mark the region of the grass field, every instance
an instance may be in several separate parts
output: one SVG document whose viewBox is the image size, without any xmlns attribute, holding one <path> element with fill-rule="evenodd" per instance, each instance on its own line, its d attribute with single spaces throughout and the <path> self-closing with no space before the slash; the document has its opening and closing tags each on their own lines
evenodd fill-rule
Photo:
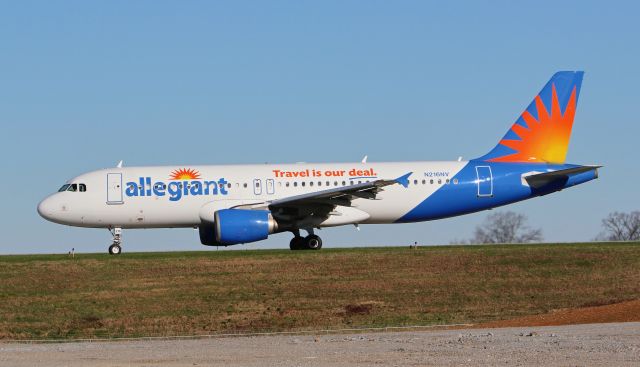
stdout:
<svg viewBox="0 0 640 367">
<path fill-rule="evenodd" d="M 329 328 L 474 323 L 547 312 L 554 309 L 599 305 L 640 298 L 640 244 L 606 244 L 586 243 L 565 245 L 459 246 L 423 247 L 416 250 L 391 248 L 324 249 L 320 251 L 291 251 L 285 250 L 154 253 L 126 253 L 116 257 L 105 254 L 76 255 L 75 260 L 63 255 L 0 256 L 0 339 L 52 339 L 104 337 L 162 336 L 239 332 L 301 330 Z"/>
</svg>

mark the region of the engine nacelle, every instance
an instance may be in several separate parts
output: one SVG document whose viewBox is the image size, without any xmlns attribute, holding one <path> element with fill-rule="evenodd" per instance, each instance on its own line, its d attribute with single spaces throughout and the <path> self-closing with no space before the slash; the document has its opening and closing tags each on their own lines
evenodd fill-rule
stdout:
<svg viewBox="0 0 640 367">
<path fill-rule="evenodd" d="M 214 223 L 209 223 L 203 222 L 199 228 L 201 242 L 205 245 L 212 246 L 222 246 L 253 242 L 265 239 L 277 230 L 277 223 L 273 218 L 270 211 L 266 210 L 226 209 L 215 211 L 214 218 Z"/>
</svg>

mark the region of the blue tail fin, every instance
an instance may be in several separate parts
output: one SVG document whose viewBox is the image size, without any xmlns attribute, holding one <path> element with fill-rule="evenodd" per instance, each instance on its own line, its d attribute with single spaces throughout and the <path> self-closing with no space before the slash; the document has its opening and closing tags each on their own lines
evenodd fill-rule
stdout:
<svg viewBox="0 0 640 367">
<path fill-rule="evenodd" d="M 554 74 L 549 81 L 517 120 L 495 148 L 485 155 L 479 158 L 481 160 L 497 162 L 531 162 L 564 163 L 569 143 L 574 118 L 584 72 L 580 71 L 562 71 Z"/>
</svg>

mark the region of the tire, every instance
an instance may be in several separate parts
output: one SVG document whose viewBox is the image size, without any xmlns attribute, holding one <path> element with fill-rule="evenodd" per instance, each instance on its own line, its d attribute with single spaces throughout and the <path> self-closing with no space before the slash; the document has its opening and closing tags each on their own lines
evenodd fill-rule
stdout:
<svg viewBox="0 0 640 367">
<path fill-rule="evenodd" d="M 305 243 L 305 248 L 312 250 L 318 250 L 322 248 L 322 241 L 320 237 L 316 235 L 310 235 L 305 238 L 304 245 Z"/>
<path fill-rule="evenodd" d="M 293 250 L 300 250 L 304 248 L 304 238 L 302 237 L 295 237 L 291 239 L 290 244 L 290 249 Z"/>
<path fill-rule="evenodd" d="M 116 244 L 112 244 L 109 248 L 109 254 L 114 255 L 119 255 L 121 252 L 121 248 L 120 246 Z"/>
</svg>

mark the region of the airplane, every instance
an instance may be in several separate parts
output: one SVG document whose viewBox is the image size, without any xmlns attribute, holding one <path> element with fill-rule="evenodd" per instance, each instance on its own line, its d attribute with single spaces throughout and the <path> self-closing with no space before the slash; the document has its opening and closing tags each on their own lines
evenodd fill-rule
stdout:
<svg viewBox="0 0 640 367">
<path fill-rule="evenodd" d="M 303 163 L 289 164 L 123 167 L 121 162 L 116 167 L 89 172 L 68 180 L 58 191 L 40 202 L 36 210 L 44 218 L 52 222 L 72 226 L 108 229 L 114 237 L 108 253 L 121 254 L 122 229 L 194 227 L 198 229 L 201 243 L 207 246 L 226 246 L 260 241 L 275 233 L 291 232 L 290 250 L 321 249 L 323 240 L 313 231 L 318 228 L 348 225 L 419 222 L 452 217 L 485 210 L 545 195 L 596 179 L 601 166 L 566 164 L 565 160 L 584 71 L 562 71 L 554 74 L 499 142 L 489 153 L 472 160 L 368 163 L 366 158 L 357 163 Z"/>
</svg>

